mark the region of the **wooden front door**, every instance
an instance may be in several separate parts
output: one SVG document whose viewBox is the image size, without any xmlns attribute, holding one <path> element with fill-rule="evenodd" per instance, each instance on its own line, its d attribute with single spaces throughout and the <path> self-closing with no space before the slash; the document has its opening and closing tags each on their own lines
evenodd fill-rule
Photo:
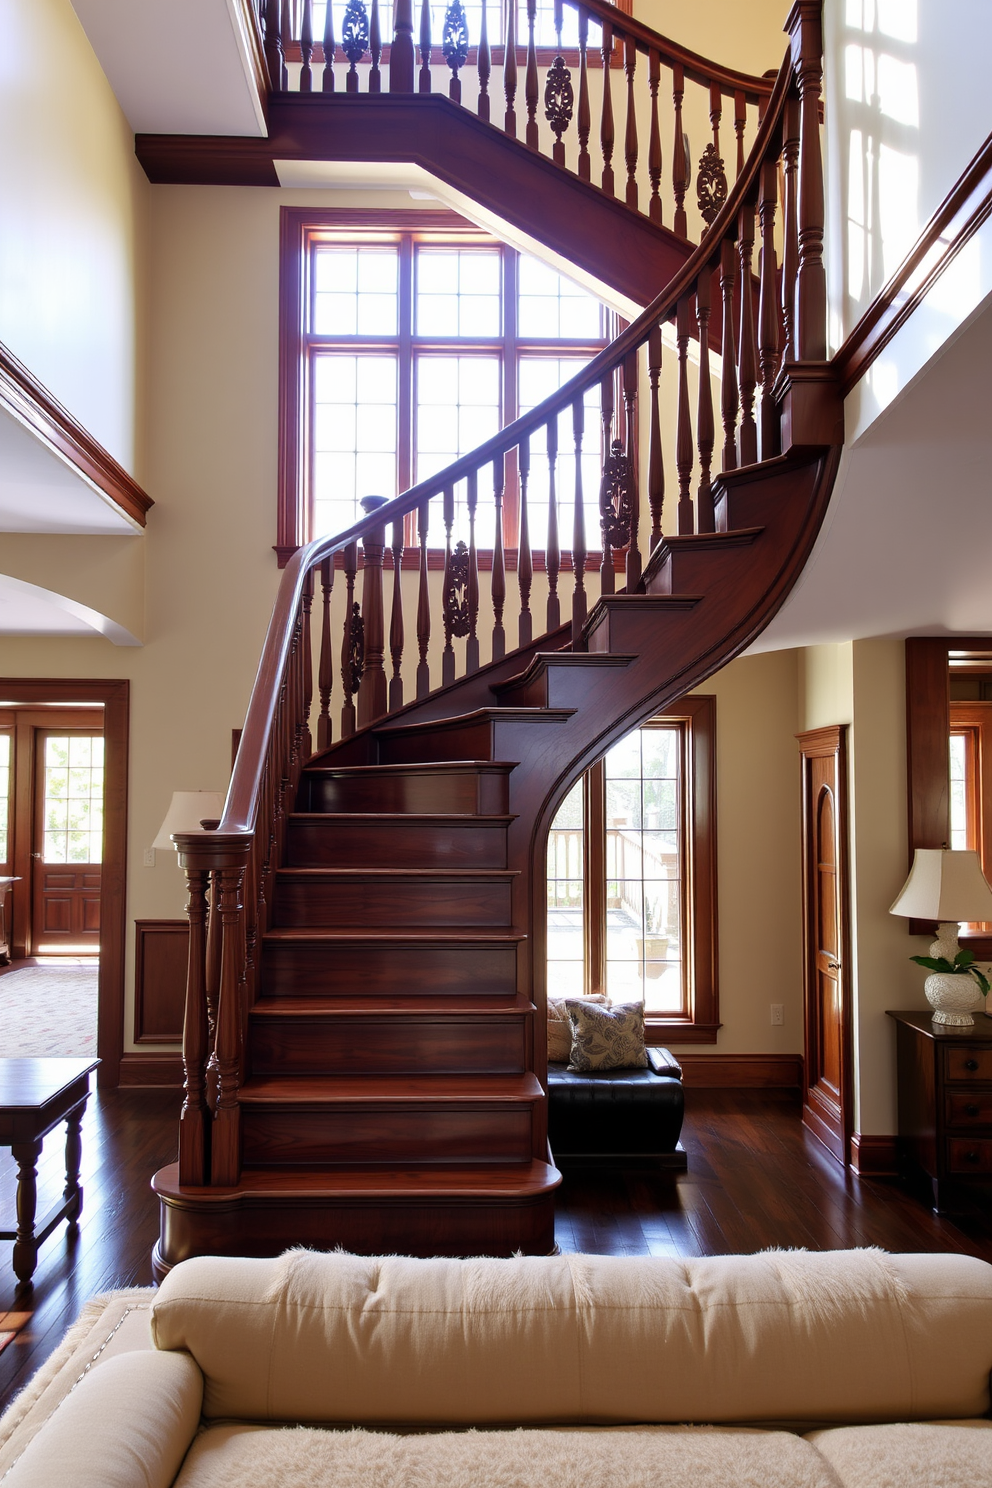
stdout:
<svg viewBox="0 0 992 1488">
<path fill-rule="evenodd" d="M 32 914 L 32 948 L 35 955 L 91 953 L 99 950 L 103 832 L 104 742 L 102 734 L 91 730 L 37 729 L 36 738 L 34 831 L 31 862 Z"/>
<path fill-rule="evenodd" d="M 804 1123 L 837 1158 L 847 1165 L 852 1127 L 851 1023 L 847 973 L 849 889 L 847 854 L 846 725 L 815 730 L 798 736 L 802 754 L 805 1052 Z"/>
</svg>

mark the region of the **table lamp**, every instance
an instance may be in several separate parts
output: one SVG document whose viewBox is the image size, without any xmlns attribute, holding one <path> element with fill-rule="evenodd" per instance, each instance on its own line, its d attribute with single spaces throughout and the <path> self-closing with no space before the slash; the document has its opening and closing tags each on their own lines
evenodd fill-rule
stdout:
<svg viewBox="0 0 992 1488">
<path fill-rule="evenodd" d="M 890 914 L 938 922 L 938 934 L 930 949 L 930 959 L 946 962 L 946 967 L 931 970 L 924 987 L 927 1000 L 934 1009 L 933 1023 L 960 1027 L 974 1025 L 972 1011 L 983 1004 L 983 992 L 988 990 L 988 982 L 975 965 L 971 952 L 961 951 L 958 941 L 959 924 L 966 922 L 986 922 L 992 920 L 992 888 L 984 876 L 977 851 L 917 848 L 908 878 L 890 909 Z M 925 964 L 928 958 L 913 958 Z"/>
</svg>

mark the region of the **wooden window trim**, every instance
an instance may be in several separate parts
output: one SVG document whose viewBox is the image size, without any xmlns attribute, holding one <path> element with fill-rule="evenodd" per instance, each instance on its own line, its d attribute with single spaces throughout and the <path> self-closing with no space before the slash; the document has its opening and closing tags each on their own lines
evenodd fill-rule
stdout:
<svg viewBox="0 0 992 1488">
<path fill-rule="evenodd" d="M 988 745 L 992 732 L 992 701 L 972 700 L 950 700 L 949 734 L 963 734 L 969 739 L 969 746 L 966 752 L 966 793 L 969 798 L 969 821 L 968 846 L 978 852 L 986 879 L 992 871 L 992 760 Z M 983 922 L 969 925 L 967 934 L 992 939 L 992 923 Z"/>
</svg>

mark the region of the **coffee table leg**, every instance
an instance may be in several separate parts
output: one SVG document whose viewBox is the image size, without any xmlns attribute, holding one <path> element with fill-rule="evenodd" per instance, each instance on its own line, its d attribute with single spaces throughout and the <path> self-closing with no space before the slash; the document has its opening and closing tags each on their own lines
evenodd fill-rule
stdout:
<svg viewBox="0 0 992 1488">
<path fill-rule="evenodd" d="M 66 1185 L 64 1192 L 64 1198 L 66 1205 L 66 1218 L 70 1225 L 77 1223 L 82 1208 L 83 1192 L 79 1182 L 82 1146 L 81 1141 L 81 1126 L 86 1104 L 85 1098 L 66 1118 L 66 1143 L 65 1147 Z"/>
<path fill-rule="evenodd" d="M 42 1149 L 42 1141 L 35 1141 L 13 1145 L 11 1151 L 18 1168 L 16 1208 L 17 1212 L 17 1230 L 13 1253 L 13 1269 L 21 1286 L 29 1285 L 36 1265 L 37 1251 L 34 1235 L 37 1195 L 37 1161 Z"/>
</svg>

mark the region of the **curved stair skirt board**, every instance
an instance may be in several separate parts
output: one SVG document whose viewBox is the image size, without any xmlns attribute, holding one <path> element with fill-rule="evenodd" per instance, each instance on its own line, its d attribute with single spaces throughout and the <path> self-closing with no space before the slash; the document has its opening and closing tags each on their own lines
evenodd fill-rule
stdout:
<svg viewBox="0 0 992 1488">
<path fill-rule="evenodd" d="M 721 477 L 716 489 L 721 532 L 703 543 L 670 544 L 653 572 L 669 565 L 669 554 L 691 554 L 694 593 L 617 594 L 597 601 L 586 625 L 593 653 L 576 652 L 558 669 L 544 637 L 506 664 L 483 669 L 445 690 L 443 718 L 424 717 L 433 700 L 415 703 L 331 748 L 304 768 L 299 797 L 317 866 L 294 836 L 294 866 L 280 871 L 276 915 L 283 884 L 412 884 L 423 875 L 439 889 L 434 902 L 397 892 L 378 901 L 374 916 L 387 922 L 370 928 L 361 892 L 339 906 L 329 893 L 298 913 L 316 923 L 275 926 L 261 938 L 262 1013 L 249 1016 L 246 1080 L 239 1114 L 246 1166 L 230 1188 L 180 1188 L 174 1166 L 156 1175 L 162 1226 L 155 1262 L 160 1273 L 188 1255 L 211 1252 L 271 1254 L 297 1243 L 419 1254 L 546 1253 L 553 1247 L 554 1193 L 560 1176 L 547 1159 L 544 1063 L 532 993 L 543 991 L 544 832 L 559 801 L 578 775 L 618 737 L 710 675 L 748 645 L 783 601 L 808 557 L 829 497 L 840 451 L 821 447 Z M 504 1020 L 493 1020 L 491 1041 L 464 1047 L 466 1068 L 398 1070 L 403 1024 L 428 995 L 463 1013 L 474 1001 L 515 1000 L 523 1021 L 507 1046 Z M 499 925 L 457 924 L 435 860 L 452 828 L 443 819 L 452 813 L 498 822 L 505 837 L 505 865 L 459 875 L 473 894 L 480 882 L 500 884 Z M 322 804 L 330 808 L 324 830 L 333 837 L 344 818 L 357 827 L 380 806 L 391 815 L 434 816 L 433 841 L 419 862 L 406 841 L 401 864 L 327 864 L 330 848 L 313 846 Z M 281 1004 L 283 1045 L 296 1051 L 354 1036 L 353 1009 L 357 998 L 382 1000 L 379 1027 L 397 1026 L 368 1049 L 365 1067 L 337 1074 L 284 1067 L 262 1074 L 272 1056 L 270 1010 Z M 558 670 L 575 693 L 569 708 L 495 704 L 493 686 L 514 699 L 540 675 Z"/>
</svg>

